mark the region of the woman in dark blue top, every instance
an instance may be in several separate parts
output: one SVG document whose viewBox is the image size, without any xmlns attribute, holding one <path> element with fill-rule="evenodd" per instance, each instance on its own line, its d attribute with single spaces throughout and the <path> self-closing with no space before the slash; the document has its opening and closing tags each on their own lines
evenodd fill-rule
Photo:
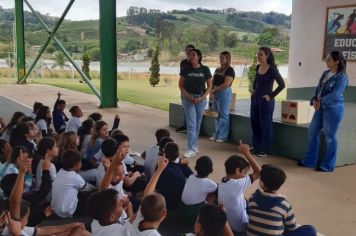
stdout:
<svg viewBox="0 0 356 236">
<path fill-rule="evenodd" d="M 250 116 L 252 129 L 253 147 L 258 156 L 266 156 L 269 151 L 273 137 L 273 115 L 275 103 L 274 98 L 285 88 L 285 84 L 279 72 L 275 63 L 274 56 L 270 48 L 266 47 L 261 47 L 258 52 L 257 57 L 259 64 L 256 69 L 256 74 L 253 86 L 253 92 L 251 98 L 251 105 Z M 272 89 L 275 81 L 277 82 L 278 86 L 275 90 Z"/>
<path fill-rule="evenodd" d="M 314 95 L 311 100 L 311 105 L 313 105 L 315 110 L 312 121 L 309 127 L 308 136 L 308 145 L 306 155 L 304 160 L 297 162 L 301 166 L 314 168 L 318 171 L 333 171 L 335 167 L 337 148 L 336 134 L 344 112 L 344 93 L 348 83 L 348 77 L 346 73 L 346 62 L 341 52 L 333 51 L 327 56 L 326 61 L 328 70 L 323 72 L 315 91 Z M 326 150 L 321 162 L 318 165 L 319 143 L 319 134 L 322 129 L 324 131 L 326 143 Z"/>
</svg>

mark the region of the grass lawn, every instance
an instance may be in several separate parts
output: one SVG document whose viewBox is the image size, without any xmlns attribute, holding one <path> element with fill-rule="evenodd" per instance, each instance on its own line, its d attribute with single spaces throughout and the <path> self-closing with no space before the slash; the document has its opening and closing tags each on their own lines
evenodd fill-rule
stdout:
<svg viewBox="0 0 356 236">
<path fill-rule="evenodd" d="M 150 86 L 148 80 L 142 79 L 143 75 L 138 79 L 122 79 L 118 80 L 118 94 L 119 100 L 121 100 L 137 104 L 140 104 L 165 110 L 169 109 L 169 103 L 174 102 L 180 102 L 180 92 L 178 86 L 178 80 L 170 78 L 170 82 L 164 82 L 164 76 L 163 74 L 159 86 L 154 87 Z M 79 83 L 79 79 L 59 79 L 49 78 L 47 79 L 28 79 L 28 83 L 39 84 L 46 84 L 69 89 L 86 93 L 93 94 L 89 87 L 85 84 Z M 248 99 L 250 96 L 247 85 L 247 81 L 237 79 L 233 84 L 233 92 L 237 94 L 237 99 Z M 0 78 L 0 84 L 4 84 L 13 82 L 13 79 L 6 79 Z M 286 88 L 277 98 L 278 100 L 285 99 L 286 95 Z M 97 79 L 92 79 L 93 82 L 99 90 L 100 81 Z"/>
</svg>

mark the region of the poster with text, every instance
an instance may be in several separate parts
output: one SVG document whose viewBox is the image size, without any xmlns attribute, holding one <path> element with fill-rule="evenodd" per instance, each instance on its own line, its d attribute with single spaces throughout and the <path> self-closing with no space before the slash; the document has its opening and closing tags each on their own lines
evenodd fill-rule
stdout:
<svg viewBox="0 0 356 236">
<path fill-rule="evenodd" d="M 323 59 L 325 59 L 328 53 L 332 51 L 341 51 L 347 61 L 356 61 L 356 4 L 354 5 L 331 7 L 327 8 L 327 14 L 325 34 L 325 38 L 323 55 Z"/>
</svg>

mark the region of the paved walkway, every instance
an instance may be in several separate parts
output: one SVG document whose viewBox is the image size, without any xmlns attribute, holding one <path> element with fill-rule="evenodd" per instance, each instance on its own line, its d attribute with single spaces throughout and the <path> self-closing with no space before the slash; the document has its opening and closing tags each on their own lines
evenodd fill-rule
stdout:
<svg viewBox="0 0 356 236">
<path fill-rule="evenodd" d="M 287 177 L 286 184 L 281 188 L 281 193 L 287 196 L 293 207 L 299 224 L 312 224 L 317 227 L 318 231 L 328 235 L 347 236 L 356 235 L 356 186 L 354 182 L 356 178 L 356 165 L 337 168 L 334 173 L 320 173 L 307 169 L 296 167 L 296 162 L 278 157 L 257 158 L 260 164 L 272 163 L 282 167 L 286 171 Z M 44 85 L 1 85 L 0 90 L 0 116 L 8 116 L 11 109 L 21 109 L 21 106 L 12 106 L 1 96 L 5 96 L 31 107 L 36 100 L 52 107 L 56 99 L 56 95 L 59 90 L 67 103 L 67 108 L 73 105 L 79 105 L 82 109 L 85 117 L 92 112 L 97 111 L 103 114 L 104 119 L 111 124 L 116 113 L 120 114 L 121 120 L 120 127 L 130 138 L 130 144 L 133 150 L 140 152 L 144 150 L 150 145 L 155 142 L 154 133 L 157 128 L 167 128 L 171 131 L 173 139 L 179 144 L 183 153 L 186 143 L 185 134 L 178 134 L 168 127 L 168 112 L 143 106 L 119 101 L 119 108 L 111 109 L 98 109 L 99 103 L 96 96 Z M 230 155 L 236 152 L 236 146 L 229 144 L 218 144 L 207 141 L 207 137 L 201 137 L 199 148 L 202 155 L 209 155 L 214 161 L 214 171 L 211 177 L 218 182 L 224 174 L 224 161 Z M 247 196 L 258 187 L 258 180 L 248 191 Z M 194 168 L 195 160 L 191 159 L 191 167 Z M 25 113 L 29 110 L 24 108 Z"/>
</svg>

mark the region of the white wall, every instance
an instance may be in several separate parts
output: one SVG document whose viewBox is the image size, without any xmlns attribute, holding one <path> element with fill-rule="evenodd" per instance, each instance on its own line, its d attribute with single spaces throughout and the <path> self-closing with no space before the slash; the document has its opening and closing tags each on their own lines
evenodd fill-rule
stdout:
<svg viewBox="0 0 356 236">
<path fill-rule="evenodd" d="M 289 69 L 288 73 L 289 81 L 288 88 L 315 87 L 321 75 L 322 71 L 326 70 L 325 62 L 322 59 L 326 18 L 326 7 L 355 4 L 356 0 L 293 0 L 292 19 L 291 35 L 289 59 Z M 347 67 L 347 72 L 349 76 L 350 86 L 356 86 L 356 62 L 348 62 Z M 301 66 L 298 65 L 300 61 Z"/>
</svg>

